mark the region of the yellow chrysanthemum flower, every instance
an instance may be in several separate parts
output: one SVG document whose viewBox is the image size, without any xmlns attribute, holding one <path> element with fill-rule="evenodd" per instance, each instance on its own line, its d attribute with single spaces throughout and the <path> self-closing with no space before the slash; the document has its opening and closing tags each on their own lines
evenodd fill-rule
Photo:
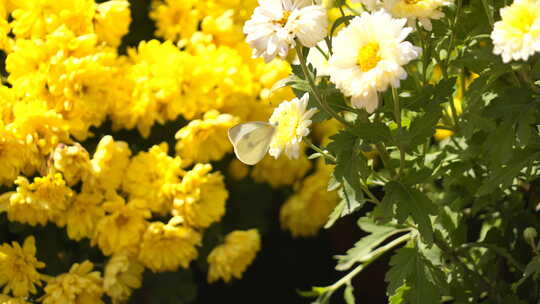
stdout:
<svg viewBox="0 0 540 304">
<path fill-rule="evenodd" d="M 526 60 L 535 53 L 540 51 L 540 2 L 533 0 L 515 0 L 512 5 L 502 8 L 500 12 L 502 20 L 495 23 L 491 36 L 494 46 L 493 54 L 502 55 L 503 62 L 507 63 L 512 60 Z"/>
<path fill-rule="evenodd" d="M 299 190 L 287 200 L 280 210 L 280 218 L 281 226 L 285 229 L 290 230 L 294 237 L 303 236 L 303 237 L 315 235 L 328 219 L 328 217 L 339 201 L 336 191 L 328 192 L 327 186 L 332 170 L 331 166 L 322 165 L 315 173 L 307 177 L 303 182 Z"/>
<path fill-rule="evenodd" d="M 255 165 L 251 173 L 251 177 L 257 182 L 265 182 L 270 184 L 274 188 L 292 185 L 306 174 L 312 166 L 303 149 L 299 158 L 292 160 L 283 155 L 277 159 L 269 156 L 265 156 L 262 161 Z"/>
<path fill-rule="evenodd" d="M 249 167 L 244 164 L 236 158 L 235 158 L 229 163 L 228 172 L 231 177 L 236 180 L 241 180 L 245 178 L 248 175 L 249 171 Z"/>
<path fill-rule="evenodd" d="M 131 151 L 127 143 L 122 141 L 116 141 L 109 135 L 102 138 L 98 144 L 95 152 L 91 161 L 93 181 L 100 187 L 107 190 L 115 190 L 121 185 L 130 160 Z"/>
<path fill-rule="evenodd" d="M 182 220 L 178 218 L 174 218 L 167 224 L 160 222 L 154 222 L 149 225 L 142 239 L 140 252 L 138 257 L 142 264 L 155 272 L 168 271 L 175 271 L 179 267 L 188 268 L 191 261 L 197 258 L 198 254 L 195 246 L 200 245 L 202 237 L 200 233 L 189 227 L 178 224 Z"/>
<path fill-rule="evenodd" d="M 80 36 L 65 26 L 61 26 L 44 39 L 35 39 L 31 40 L 17 39 L 13 49 L 6 60 L 6 68 L 9 73 L 8 79 L 17 95 L 23 98 L 39 99 L 45 101 L 50 109 L 61 115 L 73 135 L 82 141 L 91 135 L 88 130 L 91 126 L 98 126 L 103 122 L 109 110 L 109 104 L 114 101 L 115 94 L 110 85 L 114 78 L 118 73 L 118 58 L 115 50 L 100 43 L 96 34 L 90 33 Z"/>
<path fill-rule="evenodd" d="M 222 175 L 218 172 L 210 173 L 213 167 L 209 164 L 196 164 L 193 169 L 187 172 L 183 178 L 181 184 L 177 187 L 174 200 L 172 214 L 183 218 L 187 225 L 201 228 L 205 228 L 209 226 L 213 223 L 219 221 L 225 212 L 225 203 L 228 197 L 228 191 L 226 190 Z"/>
<path fill-rule="evenodd" d="M 36 269 L 45 267 L 45 263 L 38 261 L 35 256 L 36 252 L 35 241 L 33 235 L 26 238 L 22 247 L 17 242 L 13 242 L 12 245 L 5 243 L 0 246 L 0 286 L 4 286 L 2 291 L 5 295 L 10 293 L 17 297 L 26 297 L 37 292 L 35 285 L 41 286 L 42 275 L 38 273 Z"/>
<path fill-rule="evenodd" d="M 76 143 L 74 145 L 70 146 L 62 144 L 58 145 L 52 154 L 53 168 L 61 173 L 69 186 L 73 186 L 82 180 L 86 180 L 90 174 L 91 166 L 89 153 L 80 144 Z"/>
<path fill-rule="evenodd" d="M 23 298 L 16 298 L 10 297 L 6 295 L 2 294 L 0 294 L 0 303 L 5 304 L 30 304 L 30 302 L 28 302 Z"/>
<path fill-rule="evenodd" d="M 331 142 L 330 137 L 336 134 L 343 129 L 343 125 L 335 119 L 330 119 L 313 125 L 313 136 L 314 140 L 322 146 L 325 147 Z"/>
<path fill-rule="evenodd" d="M 197 30 L 199 22 L 202 16 L 201 12 L 196 7 L 198 0 L 184 0 L 180 1 L 176 0 L 152 0 L 152 8 L 150 12 L 150 16 L 156 23 L 156 36 L 161 37 L 174 42 L 178 42 L 182 39 L 189 39 Z"/>
<path fill-rule="evenodd" d="M 250 264 L 252 263 L 261 247 L 261 237 L 256 229 L 252 229 L 245 231 L 233 231 L 226 236 L 224 244 L 215 247 L 210 253 L 207 258 L 209 265 L 209 269 L 207 279 L 209 283 L 222 279 L 225 282 L 229 282 L 233 277 L 239 279 Z"/>
<path fill-rule="evenodd" d="M 167 155 L 168 147 L 167 142 L 160 145 L 155 145 L 147 152 L 141 152 L 136 156 L 132 158 L 123 178 L 123 190 L 129 195 L 130 199 L 139 199 L 145 202 L 146 206 L 138 206 L 150 209 L 153 212 L 164 214 L 169 211 L 172 204 L 174 187 L 180 182 L 180 176 L 184 171 L 181 169 L 182 161 L 179 157 L 173 158 Z"/>
<path fill-rule="evenodd" d="M 98 222 L 102 219 L 105 214 L 105 212 L 101 205 L 103 203 L 104 197 L 102 193 L 93 189 L 87 189 L 88 187 L 83 187 L 82 192 L 76 195 L 71 206 L 67 211 L 65 218 L 65 222 L 68 238 L 78 241 L 85 237 L 90 238 L 94 235 Z"/>
<path fill-rule="evenodd" d="M 41 299 L 43 304 L 99 304 L 104 303 L 101 299 L 103 292 L 101 274 L 97 271 L 93 271 L 93 264 L 89 261 L 84 261 L 82 264 L 76 263 L 72 265 L 68 273 L 64 273 L 55 277 L 50 280 L 44 290 L 45 293 Z"/>
<path fill-rule="evenodd" d="M 119 104 L 117 109 L 113 110 L 113 119 L 120 121 L 122 126 L 126 128 L 132 128 L 136 126 L 141 134 L 145 137 L 149 136 L 150 129 L 155 122 L 163 123 L 167 120 L 174 120 L 183 111 L 183 107 L 189 106 L 190 101 L 184 99 L 184 95 L 189 88 L 186 83 L 187 72 L 194 69 L 194 62 L 192 56 L 179 50 L 170 40 L 162 43 L 156 40 L 146 41 L 141 42 L 136 49 L 129 49 L 128 52 L 131 63 L 126 72 L 128 76 L 126 80 L 133 84 L 132 97 L 128 104 Z"/>
<path fill-rule="evenodd" d="M 142 284 L 142 276 L 145 268 L 132 256 L 124 251 L 113 255 L 108 261 L 105 267 L 103 282 L 103 288 L 106 294 L 110 296 L 114 303 L 125 303 L 129 298 L 133 290 L 139 288 Z"/>
<path fill-rule="evenodd" d="M 128 0 L 110 0 L 99 4 L 97 3 L 95 19 L 95 32 L 100 40 L 105 42 L 112 47 L 118 47 L 120 44 L 123 36 L 128 33 L 131 20 L 129 5 Z"/>
<path fill-rule="evenodd" d="M 14 120 L 10 123 L 6 125 L 7 130 L 11 131 L 17 138 L 29 145 L 34 145 L 42 155 L 46 155 L 52 152 L 57 145 L 62 142 L 69 142 L 69 128 L 62 116 L 55 111 L 50 109 L 44 100 L 35 99 L 18 102 L 13 105 L 13 114 Z"/>
<path fill-rule="evenodd" d="M 30 170 L 41 166 L 42 160 L 37 151 L 32 151 L 32 147 L 16 137 L 12 132 L 6 130 L 4 126 L 0 126 L 0 184 L 11 185 L 24 168 L 30 176 L 34 170 Z"/>
<path fill-rule="evenodd" d="M 108 200 L 103 204 L 103 208 L 107 213 L 98 223 L 96 229 L 96 233 L 92 241 L 92 245 L 97 244 L 105 255 L 110 255 L 123 250 L 127 250 L 131 252 L 135 252 L 144 232 L 149 223 L 145 220 L 151 216 L 150 211 L 145 209 L 138 209 L 136 200 L 126 204 L 124 199 L 120 196 L 114 193 L 108 193 Z"/>
<path fill-rule="evenodd" d="M 32 184 L 26 177 L 20 176 L 16 179 L 15 184 L 17 185 L 16 192 L 10 196 L 7 211 L 9 221 L 16 221 L 34 226 L 38 224 L 44 225 L 49 221 L 54 221 L 61 223 L 66 215 L 66 211 L 72 203 L 74 192 L 67 186 L 60 173 L 56 173 L 41 177 L 35 177 Z"/>
<path fill-rule="evenodd" d="M 16 38 L 42 38 L 55 30 L 62 25 L 69 27 L 72 31 L 77 31 L 77 34 L 84 34 L 92 32 L 92 18 L 95 12 L 95 4 L 94 0 L 64 0 L 52 1 L 29 0 L 25 1 L 19 1 L 15 3 L 15 8 L 12 13 L 13 20 L 12 23 L 12 30 Z"/>
<path fill-rule="evenodd" d="M 227 135 L 227 130 L 240 122 L 238 118 L 228 114 L 220 114 L 217 110 L 212 110 L 204 114 L 203 120 L 192 120 L 189 124 L 178 131 L 175 136 L 177 140 L 176 148 L 176 152 L 188 165 L 194 162 L 205 163 L 220 160 L 224 155 L 233 149 L 229 142 Z M 208 147 L 212 147 L 210 150 Z"/>
</svg>

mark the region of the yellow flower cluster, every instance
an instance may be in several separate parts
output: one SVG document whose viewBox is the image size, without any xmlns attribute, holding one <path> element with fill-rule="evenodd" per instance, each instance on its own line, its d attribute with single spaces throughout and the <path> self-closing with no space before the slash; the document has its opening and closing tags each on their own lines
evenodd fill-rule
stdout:
<svg viewBox="0 0 540 304">
<path fill-rule="evenodd" d="M 142 283 L 142 274 L 145 268 L 158 272 L 187 268 L 198 256 L 205 229 L 222 219 L 226 212 L 226 202 L 229 196 L 223 173 L 214 170 L 210 162 L 220 161 L 233 150 L 227 139 L 227 130 L 240 122 L 255 120 L 267 121 L 276 105 L 295 96 L 290 88 L 272 89 L 275 83 L 291 74 L 290 63 L 277 59 L 269 63 L 251 57 L 252 50 L 244 41 L 242 26 L 257 5 L 257 0 L 152 0 L 150 16 L 156 23 L 156 35 L 166 41 L 145 40 L 121 55 L 117 50 L 131 23 L 129 1 L 111 0 L 97 3 L 93 0 L 21 1 L 0 1 L 0 49 L 6 53 L 5 65 L 7 73 L 0 86 L 0 185 L 12 188 L 0 196 L 0 212 L 6 212 L 8 220 L 33 226 L 52 224 L 65 228 L 68 237 L 76 242 L 86 238 L 109 259 L 105 265 L 96 269 L 91 261 L 81 261 L 72 265 L 68 272 L 52 277 L 37 272 L 46 265 L 36 259 L 35 237 L 27 237 L 22 246 L 16 242 L 0 245 L 0 303 L 23 303 L 44 283 L 44 294 L 37 300 L 43 303 L 102 303 L 102 295 L 107 294 L 115 304 L 125 302 Z M 327 172 L 318 168 L 316 173 L 308 177 L 291 200 L 302 201 L 300 209 L 283 206 L 282 223 L 296 235 L 312 235 L 317 231 L 334 202 L 334 194 L 324 194 Z M 232 232 L 208 255 L 210 281 L 238 279 L 254 259 L 261 246 L 261 236 L 253 230 Z M 267 183 L 272 187 L 292 186 L 302 180 L 312 167 L 302 146 L 298 160 L 266 158 L 251 171 L 236 160 L 231 162 L 229 175 L 238 180 L 249 175 L 256 181 Z M 146 139 L 155 125 L 181 119 L 188 120 L 185 126 L 178 125 L 175 149 L 171 152 L 166 142 L 143 150 L 105 134 L 93 134 L 108 119 L 113 130 L 135 129 Z M 96 136 L 100 139 L 94 150 L 87 140 Z M 305 212 L 313 213 L 313 217 L 306 217 Z"/>
</svg>

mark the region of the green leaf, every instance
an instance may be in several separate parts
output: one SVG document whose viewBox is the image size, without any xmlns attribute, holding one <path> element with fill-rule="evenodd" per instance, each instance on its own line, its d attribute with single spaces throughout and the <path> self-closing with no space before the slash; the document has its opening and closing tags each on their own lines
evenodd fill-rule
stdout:
<svg viewBox="0 0 540 304">
<path fill-rule="evenodd" d="M 365 201 L 363 193 L 361 191 L 357 191 L 345 180 L 342 185 L 338 192 L 339 197 L 340 196 L 341 200 L 329 216 L 328 220 L 324 227 L 326 229 L 331 227 L 338 219 L 346 216 L 353 213 L 363 207 Z"/>
<path fill-rule="evenodd" d="M 355 16 L 341 16 L 334 22 L 331 28 L 329 37 L 333 37 L 334 35 L 335 30 L 341 25 L 344 24 L 348 24 Z"/>
<path fill-rule="evenodd" d="M 358 147 L 358 138 L 348 131 L 343 131 L 331 137 L 332 141 L 327 148 L 332 154 L 336 155 L 336 166 L 333 175 L 335 179 L 342 187 L 339 192 L 340 196 L 342 200 L 331 214 L 329 220 L 325 226 L 327 228 L 331 226 L 337 219 L 353 212 L 361 208 L 365 202 L 363 193 L 361 189 L 360 178 L 361 174 L 367 177 L 371 172 L 367 165 L 367 160 Z"/>
<path fill-rule="evenodd" d="M 540 156 L 540 152 L 532 153 L 528 150 L 522 150 L 515 153 L 513 159 L 509 161 L 506 165 L 502 166 L 495 170 L 493 172 L 490 176 L 482 185 L 478 190 L 476 194 L 480 196 L 487 195 L 493 191 L 500 186 L 503 190 L 508 187 L 512 184 L 514 178 L 519 175 L 519 174 L 524 167 L 528 165 L 530 161 L 537 160 Z"/>
<path fill-rule="evenodd" d="M 352 132 L 367 143 L 372 143 L 372 144 L 384 142 L 386 143 L 392 141 L 392 135 L 390 129 L 386 124 L 379 122 L 373 123 L 360 123 L 355 126 Z"/>
<path fill-rule="evenodd" d="M 354 304 L 356 303 L 354 295 L 354 289 L 352 285 L 352 284 L 348 283 L 344 291 L 344 299 L 347 304 Z"/>
<path fill-rule="evenodd" d="M 519 281 L 512 285 L 512 287 L 514 291 L 526 280 L 530 277 L 533 277 L 535 280 L 540 274 L 540 258 L 536 255 L 527 265 L 523 274 L 523 276 Z"/>
<path fill-rule="evenodd" d="M 363 217 L 359 219 L 358 224 L 363 231 L 371 233 L 359 240 L 352 248 L 347 251 L 346 255 L 336 256 L 338 259 L 338 264 L 335 269 L 342 271 L 346 270 L 353 266 L 355 263 L 368 261 L 371 252 L 388 238 L 400 232 L 401 231 L 390 225 L 378 225 L 370 217 Z"/>
<path fill-rule="evenodd" d="M 414 119 L 412 121 L 409 128 L 409 137 L 410 135 L 409 149 L 413 149 L 417 146 L 426 142 L 426 139 L 432 137 L 435 132 L 435 128 L 440 119 L 442 115 L 442 109 L 438 104 L 433 104 L 425 110 L 427 110 L 425 114 Z"/>
<path fill-rule="evenodd" d="M 425 257 L 414 248 L 403 247 L 391 258 L 390 262 L 391 268 L 387 273 L 385 279 L 389 283 L 387 292 L 390 297 L 395 297 L 396 304 L 403 302 L 398 300 L 404 296 L 409 304 L 436 304 L 440 303 L 441 293 L 441 284 L 444 284 L 444 276 L 440 270 L 432 265 Z M 411 288 L 408 290 L 402 285 L 406 285 Z"/>
<path fill-rule="evenodd" d="M 403 284 L 403 285 L 399 287 L 393 295 L 389 297 L 389 303 L 392 304 L 405 304 L 405 297 L 406 293 L 410 290 L 410 288 L 407 284 Z"/>
<path fill-rule="evenodd" d="M 433 230 L 431 220 L 429 216 L 431 214 L 435 214 L 436 208 L 432 201 L 422 192 L 414 188 L 409 188 L 399 182 L 391 181 L 386 186 L 386 194 L 383 200 L 384 203 L 389 204 L 393 204 L 396 206 L 395 211 L 395 218 L 402 224 L 410 215 L 418 227 L 418 229 L 423 239 L 427 244 L 431 244 L 433 241 Z"/>
</svg>

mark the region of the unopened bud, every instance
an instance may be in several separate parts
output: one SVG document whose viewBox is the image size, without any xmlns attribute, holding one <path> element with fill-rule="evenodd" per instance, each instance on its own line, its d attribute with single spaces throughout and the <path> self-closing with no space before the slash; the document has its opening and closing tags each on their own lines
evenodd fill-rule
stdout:
<svg viewBox="0 0 540 304">
<path fill-rule="evenodd" d="M 535 240 L 537 236 L 537 232 L 535 228 L 533 227 L 528 227 L 524 230 L 523 234 L 524 238 L 528 244 L 529 242 L 529 244 L 534 247 L 535 245 Z"/>
</svg>

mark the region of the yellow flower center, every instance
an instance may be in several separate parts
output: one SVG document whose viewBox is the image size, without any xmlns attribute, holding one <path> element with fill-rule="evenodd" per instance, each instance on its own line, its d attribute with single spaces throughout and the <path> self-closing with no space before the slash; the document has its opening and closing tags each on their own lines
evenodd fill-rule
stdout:
<svg viewBox="0 0 540 304">
<path fill-rule="evenodd" d="M 368 43 L 361 47 L 358 54 L 357 62 L 362 72 L 366 72 L 376 67 L 381 58 L 378 53 L 379 53 L 379 45 L 376 41 L 371 43 Z"/>
<path fill-rule="evenodd" d="M 275 22 L 279 24 L 283 27 L 287 23 L 289 16 L 290 18 L 291 12 L 289 11 L 284 11 L 281 19 L 280 19 Z"/>
<path fill-rule="evenodd" d="M 290 141 L 296 134 L 296 129 L 299 123 L 300 117 L 294 113 L 286 112 L 282 112 L 277 123 L 275 138 L 274 140 L 280 145 L 284 145 Z"/>
<path fill-rule="evenodd" d="M 404 0 L 405 3 L 411 5 L 417 4 L 419 2 L 423 0 Z"/>
<path fill-rule="evenodd" d="M 537 18 L 539 14 L 534 9 L 530 10 L 526 6 L 521 9 L 517 11 L 515 15 L 511 16 L 509 23 L 516 29 L 523 33 L 528 33 Z"/>
</svg>

